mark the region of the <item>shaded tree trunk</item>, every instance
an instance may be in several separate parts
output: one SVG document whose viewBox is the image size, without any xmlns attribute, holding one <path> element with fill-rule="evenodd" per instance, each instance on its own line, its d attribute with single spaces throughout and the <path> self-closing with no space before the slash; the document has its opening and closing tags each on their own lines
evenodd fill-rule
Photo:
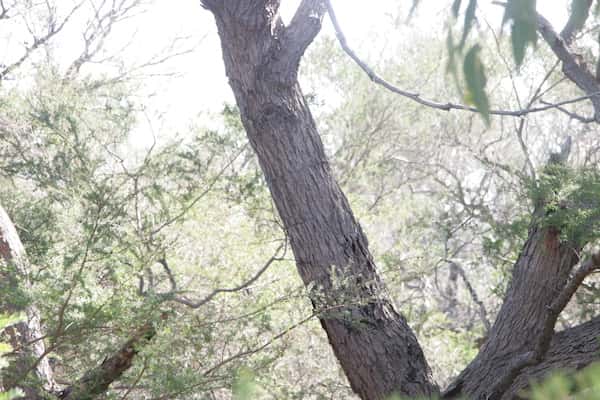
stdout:
<svg viewBox="0 0 600 400">
<path fill-rule="evenodd" d="M 257 155 L 276 206 L 287 231 L 299 273 L 305 284 L 313 289 L 311 299 L 316 310 L 321 311 L 320 320 L 335 353 L 354 391 L 364 399 L 383 400 L 393 393 L 408 395 L 429 395 L 437 392 L 421 349 L 406 321 L 394 308 L 376 271 L 364 233 L 353 215 L 347 200 L 334 179 L 313 119 L 297 81 L 298 64 L 305 49 L 319 30 L 324 9 L 322 1 L 304 1 L 290 25 L 285 28 L 278 15 L 279 1 L 203 1 L 215 16 L 220 36 L 227 75 L 234 93 L 249 140 Z"/>
<path fill-rule="evenodd" d="M 113 382 L 117 380 L 132 366 L 134 358 L 138 353 L 141 347 L 151 340 L 157 332 L 151 323 L 147 323 L 138 329 L 126 343 L 117 351 L 113 354 L 106 357 L 100 365 L 86 372 L 82 378 L 61 392 L 58 396 L 61 400 L 91 400 L 105 393 Z"/>
</svg>

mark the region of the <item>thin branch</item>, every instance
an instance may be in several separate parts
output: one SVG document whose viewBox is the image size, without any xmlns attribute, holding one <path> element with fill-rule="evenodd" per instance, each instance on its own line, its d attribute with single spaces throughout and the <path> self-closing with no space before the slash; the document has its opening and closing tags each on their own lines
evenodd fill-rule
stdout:
<svg viewBox="0 0 600 400">
<path fill-rule="evenodd" d="M 461 277 L 474 303 L 478 306 L 479 310 L 480 319 L 484 325 L 486 332 L 490 332 L 491 328 L 491 325 L 487 315 L 487 311 L 484 304 L 479 298 L 475 290 L 472 286 L 463 268 L 457 263 L 451 260 L 447 260 L 451 265 L 455 266 L 456 270 Z"/>
<path fill-rule="evenodd" d="M 341 47 L 350 57 L 367 75 L 373 82 L 383 87 L 392 92 L 412 100 L 422 105 L 435 109 L 446 111 L 459 110 L 477 113 L 480 112 L 474 107 L 468 106 L 451 102 L 443 103 L 424 98 L 418 93 L 411 92 L 401 89 L 385 80 L 378 75 L 362 60 L 357 55 L 349 46 L 338 21 L 332 6 L 330 0 L 326 0 L 327 9 L 339 42 Z M 490 114 L 495 115 L 515 117 L 522 117 L 528 114 L 546 111 L 563 105 L 576 103 L 589 99 L 593 100 L 598 99 L 600 108 L 600 87 L 597 87 L 594 91 L 590 92 L 586 91 L 586 95 L 564 101 L 550 105 L 514 110 L 490 110 Z"/>
<path fill-rule="evenodd" d="M 282 261 L 284 258 L 287 250 L 286 245 L 287 240 L 277 248 L 274 255 L 248 280 L 241 284 L 232 288 L 221 288 L 215 289 L 208 295 L 201 300 L 195 301 L 182 297 L 173 296 L 172 300 L 181 304 L 183 304 L 194 309 L 198 308 L 212 300 L 217 295 L 221 293 L 231 293 L 240 291 L 246 288 L 258 280 L 263 273 L 276 261 Z M 277 255 L 283 248 L 283 254 L 279 258 Z"/>
<path fill-rule="evenodd" d="M 565 114 L 572 119 L 576 120 L 583 123 L 588 123 L 595 122 L 595 117 L 587 117 L 574 112 L 570 111 L 565 108 L 561 106 L 557 106 L 556 109 Z M 545 104 L 551 104 L 543 100 L 540 100 L 540 103 Z"/>
<path fill-rule="evenodd" d="M 45 35 L 39 38 L 34 38 L 33 43 L 25 49 L 25 53 L 16 61 L 0 70 L 0 82 L 9 74 L 25 62 L 36 49 L 45 44 L 53 37 L 61 31 L 74 14 L 83 4 L 85 0 L 81 0 L 78 4 L 74 6 L 58 26 L 54 21 L 51 22 L 47 32 Z"/>
</svg>

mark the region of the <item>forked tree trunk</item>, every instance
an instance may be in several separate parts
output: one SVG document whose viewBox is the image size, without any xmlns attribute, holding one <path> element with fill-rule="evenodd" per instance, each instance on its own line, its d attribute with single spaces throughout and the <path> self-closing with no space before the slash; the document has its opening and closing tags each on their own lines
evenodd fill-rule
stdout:
<svg viewBox="0 0 600 400">
<path fill-rule="evenodd" d="M 514 268 L 510 285 L 501 308 L 487 339 L 477 356 L 459 376 L 446 392 L 445 398 L 453 398 L 459 396 L 476 399 L 500 399 L 518 376 L 522 375 L 526 367 L 540 363 L 544 359 L 553 335 L 553 329 L 557 315 L 552 314 L 550 310 L 555 299 L 564 290 L 573 267 L 579 260 L 579 250 L 560 242 L 558 232 L 551 228 L 542 228 L 535 225 L 530 230 L 529 237 Z"/>
<path fill-rule="evenodd" d="M 395 393 L 407 396 L 432 395 L 438 392 L 416 337 L 404 319 L 394 308 L 376 271 L 366 238 L 333 176 L 314 122 L 297 81 L 298 65 L 304 51 L 318 33 L 324 11 L 324 0 L 303 0 L 290 24 L 285 27 L 278 15 L 279 0 L 202 0 L 203 5 L 215 14 L 226 70 L 250 142 L 257 155 L 275 204 L 288 234 L 301 278 L 311 290 L 311 299 L 334 352 L 354 391 L 364 400 L 382 400 Z M 557 365 L 580 367 L 598 358 L 596 345 L 574 347 L 579 340 L 588 344 L 598 324 L 585 325 L 555 336 L 553 329 L 560 309 L 555 301 L 559 297 L 565 305 L 572 293 L 569 289 L 579 282 L 568 277 L 578 260 L 578 249 L 560 242 L 558 231 L 534 224 L 513 273 L 512 282 L 496 321 L 480 353 L 444 394 L 448 398 L 463 396 L 473 399 L 511 399 L 529 378 L 538 376 Z M 577 364 L 570 355 L 583 355 L 583 363 Z M 572 351 L 569 355 L 559 354 L 564 349 Z"/>
<path fill-rule="evenodd" d="M 312 300 L 316 310 L 323 311 L 320 320 L 335 353 L 354 391 L 364 399 L 384 400 L 394 393 L 406 395 L 429 395 L 437 392 L 420 346 L 405 320 L 394 308 L 377 273 L 364 235 L 350 208 L 347 200 L 334 179 L 313 119 L 297 81 L 298 63 L 303 52 L 319 29 L 323 8 L 318 1 L 304 1 L 298 16 L 286 30 L 278 15 L 278 1 L 225 0 L 203 2 L 215 15 L 220 36 L 227 75 L 234 93 L 249 140 L 256 153 L 278 211 L 287 231 L 300 275 L 306 285 L 313 288 Z"/>
</svg>

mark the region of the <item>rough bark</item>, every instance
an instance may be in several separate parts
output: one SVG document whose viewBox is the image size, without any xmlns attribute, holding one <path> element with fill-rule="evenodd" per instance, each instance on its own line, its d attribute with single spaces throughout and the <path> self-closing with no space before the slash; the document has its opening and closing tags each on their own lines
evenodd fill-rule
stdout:
<svg viewBox="0 0 600 400">
<path fill-rule="evenodd" d="M 303 52 L 319 30 L 324 9 L 321 1 L 304 0 L 289 27 L 285 27 L 278 15 L 279 1 L 226 0 L 222 1 L 204 1 L 204 5 L 212 11 L 216 18 L 226 70 L 250 142 L 257 155 L 275 204 L 287 231 L 300 275 L 306 285 L 313 289 L 312 301 L 316 310 L 330 310 L 320 315 L 321 324 L 353 390 L 363 399 L 384 399 L 393 393 L 411 396 L 436 394 L 437 388 L 431 379 L 429 368 L 415 336 L 404 319 L 394 308 L 376 271 L 366 238 L 345 197 L 333 176 L 314 122 L 297 81 L 297 68 Z"/>
<path fill-rule="evenodd" d="M 509 388 L 503 395 L 502 400 L 510 400 L 515 398 L 534 381 L 540 381 L 553 371 L 561 370 L 566 372 L 578 370 L 587 366 L 593 362 L 600 361 L 600 317 L 597 317 L 592 320 L 578 326 L 557 333 L 552 340 L 550 347 L 543 361 L 536 365 L 530 367 L 524 368 Z"/>
<path fill-rule="evenodd" d="M 552 337 L 553 331 L 548 332 L 548 327 L 553 328 L 557 315 L 550 313 L 554 300 L 566 287 L 570 273 L 578 261 L 579 250 L 559 241 L 559 232 L 550 228 L 543 228 L 534 224 L 530 230 L 529 237 L 513 270 L 511 284 L 504 298 L 503 304 L 484 344 L 475 358 L 446 391 L 445 398 L 453 398 L 459 396 L 466 396 L 473 399 L 499 399 L 525 367 L 539 363 L 546 352 L 549 341 Z"/>
<path fill-rule="evenodd" d="M 42 386 L 49 391 L 53 390 L 55 385 L 51 368 L 45 355 L 45 345 L 42 339 L 43 335 L 38 309 L 33 305 L 23 305 L 11 303 L 9 299 L 5 299 L 4 304 L 0 304 L 0 311 L 7 313 L 23 313 L 26 319 L 6 329 L 5 334 L 15 351 L 10 361 L 10 365 L 1 377 L 0 390 L 5 390 L 15 387 L 21 388 L 25 393 L 25 399 L 38 399 Z M 14 225 L 5 210 L 0 205 L 0 253 L 4 261 L 0 269 L 0 275 L 3 281 L 0 285 L 6 293 L 26 292 L 30 289 L 29 274 L 29 266 L 25 251 Z M 29 382 L 28 376 L 30 372 L 34 372 L 37 377 L 37 382 Z"/>
<path fill-rule="evenodd" d="M 311 299 L 332 347 L 354 391 L 363 399 L 383 399 L 393 393 L 409 396 L 436 394 L 437 390 L 419 344 L 405 320 L 394 308 L 376 271 L 366 238 L 333 176 L 314 122 L 297 81 L 298 65 L 304 51 L 319 31 L 324 6 L 321 0 L 303 0 L 289 27 L 285 27 L 278 15 L 279 0 L 204 0 L 203 5 L 214 13 L 221 41 L 225 68 L 250 142 L 257 155 L 275 204 L 287 231 L 301 278 L 312 291 Z M 577 351 L 591 337 L 586 327 L 554 336 L 554 327 L 557 317 L 584 275 L 573 280 L 570 276 L 582 247 L 561 243 L 558 230 L 540 225 L 541 210 L 534 215 L 528 239 L 513 271 L 512 280 L 499 313 L 480 352 L 444 394 L 448 398 L 463 396 L 473 399 L 508 399 L 523 385 L 527 377 L 556 366 L 575 363 Z M 592 96 L 598 88 L 588 86 L 590 76 L 573 64 L 565 40 L 550 42 L 558 56 L 565 56 L 565 74 Z M 570 39 L 580 27 L 576 24 L 564 30 Z M 540 24 L 540 33 L 558 36 Z M 590 98 L 595 106 L 598 96 Z M 592 350 L 586 350 L 590 361 Z"/>
</svg>

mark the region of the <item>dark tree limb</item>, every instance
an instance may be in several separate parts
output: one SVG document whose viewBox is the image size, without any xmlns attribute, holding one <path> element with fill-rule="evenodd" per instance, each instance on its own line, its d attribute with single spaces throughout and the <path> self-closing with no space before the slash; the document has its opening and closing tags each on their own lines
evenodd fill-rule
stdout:
<svg viewBox="0 0 600 400">
<path fill-rule="evenodd" d="M 581 369 L 596 361 L 600 361 L 600 342 L 598 339 L 600 336 L 600 316 L 595 318 L 581 325 L 556 333 L 550 343 L 549 348 L 543 360 L 536 364 L 522 369 L 519 374 L 502 396 L 502 400 L 512 400 L 521 392 L 530 386 L 531 382 L 538 382 L 544 379 L 550 373 L 557 370 L 568 371 L 573 371 Z"/>
<path fill-rule="evenodd" d="M 432 395 L 438 392 L 420 345 L 405 319 L 396 311 L 378 274 L 365 236 L 332 172 L 314 121 L 297 80 L 297 65 L 277 57 L 285 57 L 286 51 L 277 47 L 283 44 L 284 28 L 268 2 L 266 7 L 248 6 L 248 0 L 223 1 L 223 6 L 212 4 L 218 10 L 214 12 L 221 42 L 225 67 L 249 141 L 256 153 L 267 183 L 289 239 L 299 273 L 305 285 L 311 289 L 311 299 L 316 310 L 336 308 L 336 312 L 318 316 L 321 324 L 353 390 L 364 400 L 383 400 L 396 393 L 408 396 Z M 290 66 L 289 70 L 281 70 L 282 65 Z"/>
<path fill-rule="evenodd" d="M 104 393 L 109 388 L 110 384 L 119 379 L 132 365 L 134 357 L 138 354 L 140 348 L 149 342 L 155 336 L 156 331 L 151 323 L 147 323 L 138 329 L 132 337 L 115 353 L 108 357 L 97 367 L 85 373 L 81 379 L 61 392 L 58 396 L 61 400 L 91 400 Z"/>
<path fill-rule="evenodd" d="M 574 53 L 569 47 L 567 42 L 555 30 L 548 20 L 538 14 L 537 17 L 537 28 L 543 38 L 557 57 L 562 63 L 562 72 L 586 94 L 590 96 L 590 99 L 594 108 L 594 117 L 596 122 L 600 122 L 600 86 L 594 74 L 588 68 L 587 64 L 581 55 Z"/>
</svg>

